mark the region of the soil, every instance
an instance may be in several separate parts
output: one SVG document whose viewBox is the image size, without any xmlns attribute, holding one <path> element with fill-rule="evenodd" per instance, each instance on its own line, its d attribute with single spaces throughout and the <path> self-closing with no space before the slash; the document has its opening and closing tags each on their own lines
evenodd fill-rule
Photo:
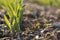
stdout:
<svg viewBox="0 0 60 40">
<path fill-rule="evenodd" d="M 59 13 L 60 9 L 55 7 L 51 7 L 43 5 L 39 5 L 35 3 L 36 4 L 32 3 L 24 3 L 27 5 L 27 9 L 26 7 L 23 15 L 23 18 L 21 28 L 22 31 L 20 35 L 21 38 L 19 39 L 24 40 L 60 40 L 60 27 L 50 26 L 47 27 L 47 26 L 43 24 L 56 24 L 54 23 L 59 24 L 60 24 L 60 14 L 59 16 L 60 12 Z M 7 14 L 6 13 L 3 9 L 0 9 L 0 40 L 11 40 L 10 34 L 11 36 L 12 34 L 11 35 L 8 29 L 7 31 L 6 29 L 5 25 L 6 27 L 5 22 L 3 16 Z M 15 36 L 17 36 L 15 32 L 13 35 L 13 40 L 17 40 L 17 37 Z M 52 11 L 51 12 L 51 10 L 52 10 Z M 41 24 L 41 25 L 40 26 L 40 24 Z"/>
</svg>

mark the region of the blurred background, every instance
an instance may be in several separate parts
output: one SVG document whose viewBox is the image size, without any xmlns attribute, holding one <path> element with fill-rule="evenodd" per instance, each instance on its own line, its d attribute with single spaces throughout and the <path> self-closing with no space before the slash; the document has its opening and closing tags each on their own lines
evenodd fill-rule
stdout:
<svg viewBox="0 0 60 40">
<path fill-rule="evenodd" d="M 22 3 L 26 5 L 24 15 L 25 13 L 28 14 L 33 14 L 36 15 L 34 14 L 38 15 L 39 17 L 50 18 L 54 18 L 55 20 L 53 21 L 58 21 L 60 18 L 60 0 L 24 0 L 24 3 Z M 37 13 L 38 14 L 36 14 L 36 13 Z"/>
</svg>

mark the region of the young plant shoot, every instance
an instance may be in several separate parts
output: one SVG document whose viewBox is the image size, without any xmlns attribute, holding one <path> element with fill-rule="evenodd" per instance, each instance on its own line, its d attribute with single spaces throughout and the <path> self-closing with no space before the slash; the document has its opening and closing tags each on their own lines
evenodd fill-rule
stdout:
<svg viewBox="0 0 60 40">
<path fill-rule="evenodd" d="M 4 17 L 7 27 L 10 31 L 12 33 L 14 33 L 16 30 L 16 32 L 20 32 L 21 31 L 20 28 L 22 20 L 23 13 L 23 9 L 22 4 L 23 0 L 0 0 L 0 5 L 7 13 L 10 19 L 9 20 L 5 14 Z"/>
</svg>

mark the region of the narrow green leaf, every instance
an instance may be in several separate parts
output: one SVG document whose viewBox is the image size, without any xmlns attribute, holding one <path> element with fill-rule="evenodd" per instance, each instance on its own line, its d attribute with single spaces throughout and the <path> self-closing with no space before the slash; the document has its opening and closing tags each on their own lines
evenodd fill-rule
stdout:
<svg viewBox="0 0 60 40">
<path fill-rule="evenodd" d="M 4 17 L 4 18 L 7 25 L 11 32 L 12 32 L 11 29 L 12 31 L 10 23 L 7 17 L 6 16 L 5 14 Z"/>
</svg>

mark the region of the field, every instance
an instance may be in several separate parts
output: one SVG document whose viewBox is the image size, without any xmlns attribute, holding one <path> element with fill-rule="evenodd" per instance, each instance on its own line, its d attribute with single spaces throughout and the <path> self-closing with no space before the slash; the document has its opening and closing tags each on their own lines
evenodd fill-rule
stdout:
<svg viewBox="0 0 60 40">
<path fill-rule="evenodd" d="M 13 1 L 15 0 L 11 1 L 13 0 L 9 0 L 11 2 L 8 2 L 8 0 L 5 1 L 6 0 L 1 1 L 3 0 L 0 0 L 0 7 L 1 5 L 0 12 L 0 40 L 60 40 L 60 0 L 23 0 L 25 1 L 21 0 L 23 1 L 20 0 L 16 1 L 18 0 Z"/>
</svg>

